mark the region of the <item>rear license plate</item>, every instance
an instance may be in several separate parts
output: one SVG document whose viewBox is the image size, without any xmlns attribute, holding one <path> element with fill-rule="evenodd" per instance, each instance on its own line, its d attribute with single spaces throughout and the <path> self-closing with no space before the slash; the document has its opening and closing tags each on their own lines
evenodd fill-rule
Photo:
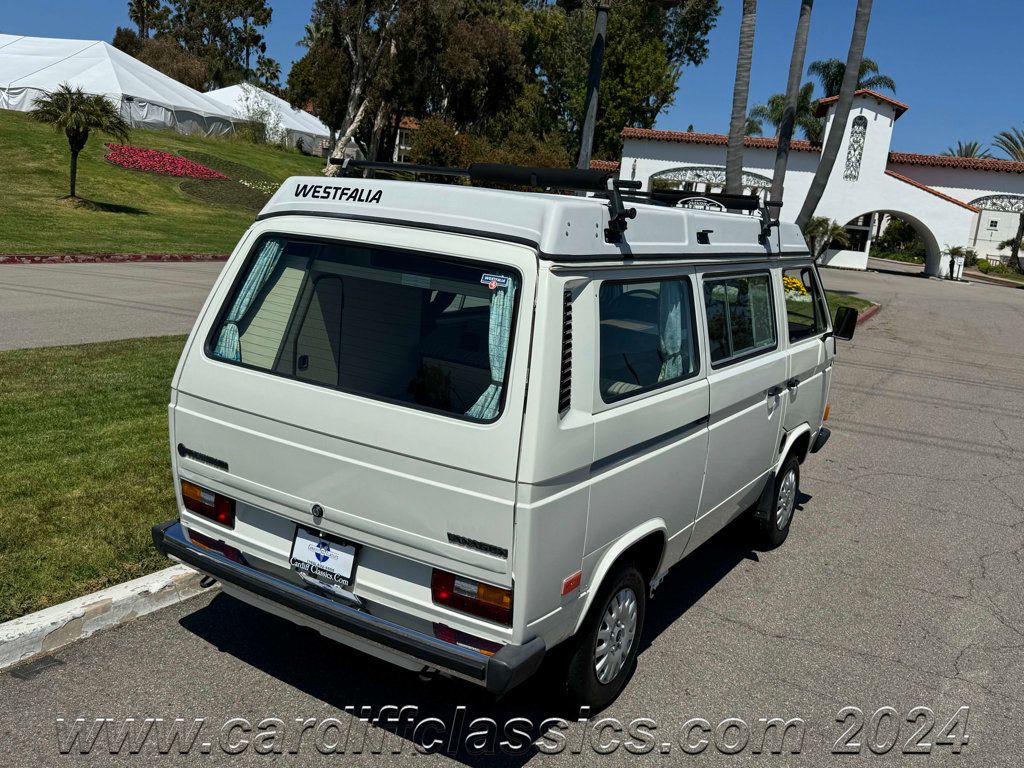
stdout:
<svg viewBox="0 0 1024 768">
<path fill-rule="evenodd" d="M 295 536 L 289 561 L 293 569 L 326 582 L 346 586 L 351 583 L 356 551 L 356 546 L 327 539 L 315 532 L 297 526 Z"/>
</svg>

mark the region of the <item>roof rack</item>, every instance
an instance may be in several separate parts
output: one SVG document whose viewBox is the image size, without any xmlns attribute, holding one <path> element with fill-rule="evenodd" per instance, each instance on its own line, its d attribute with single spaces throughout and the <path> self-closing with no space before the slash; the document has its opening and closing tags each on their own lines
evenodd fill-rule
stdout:
<svg viewBox="0 0 1024 768">
<path fill-rule="evenodd" d="M 700 199 L 714 202 L 726 210 L 753 211 L 762 207 L 757 196 L 666 190 L 641 191 L 641 181 L 616 179 L 616 172 L 596 169 L 570 169 L 531 167 L 486 163 L 474 163 L 466 168 L 458 168 L 331 157 L 330 164 L 341 166 L 343 175 L 380 171 L 420 175 L 468 178 L 472 182 L 532 187 L 591 193 L 609 200 L 611 211 L 609 225 L 605 230 L 605 241 L 611 243 L 620 243 L 628 221 L 637 215 L 636 208 L 625 208 L 624 201 L 667 206 L 677 206 L 688 201 Z M 763 232 L 774 223 L 762 208 Z"/>
</svg>

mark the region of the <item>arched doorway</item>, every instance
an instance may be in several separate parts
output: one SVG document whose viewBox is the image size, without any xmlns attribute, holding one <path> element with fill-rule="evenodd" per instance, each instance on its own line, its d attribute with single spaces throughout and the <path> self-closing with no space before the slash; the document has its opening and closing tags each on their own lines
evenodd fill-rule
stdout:
<svg viewBox="0 0 1024 768">
<path fill-rule="evenodd" d="M 848 221 L 845 226 L 850 244 L 842 248 L 836 248 L 828 250 L 825 262 L 840 266 L 859 257 L 866 267 L 867 257 L 888 258 L 922 266 L 923 272 L 929 275 L 939 275 L 943 273 L 941 265 L 943 247 L 931 229 L 918 218 L 903 211 L 895 210 L 877 210 L 867 212 Z"/>
</svg>

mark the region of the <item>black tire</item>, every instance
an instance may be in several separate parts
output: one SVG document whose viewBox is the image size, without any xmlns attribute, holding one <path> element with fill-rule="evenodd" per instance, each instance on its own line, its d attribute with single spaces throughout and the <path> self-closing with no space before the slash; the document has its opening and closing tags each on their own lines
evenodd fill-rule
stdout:
<svg viewBox="0 0 1024 768">
<path fill-rule="evenodd" d="M 771 504 L 766 518 L 757 517 L 756 536 L 764 549 L 771 549 L 780 546 L 788 536 L 796 508 L 796 504 L 799 494 L 800 463 L 797 456 L 790 454 L 773 480 L 773 490 Z"/>
<path fill-rule="evenodd" d="M 570 641 L 567 686 L 569 702 L 576 708 L 588 705 L 594 713 L 609 705 L 620 693 L 634 671 L 644 624 L 647 593 L 647 585 L 642 575 L 633 563 L 616 564 L 606 577 L 580 629 Z M 634 620 L 609 625 L 614 616 L 626 617 L 631 613 Z M 602 671 L 598 672 L 598 656 L 605 661 Z M 628 633 L 628 647 L 622 648 Z M 602 675 L 611 675 L 603 680 Z M 632 598 L 632 611 L 629 603 Z"/>
</svg>

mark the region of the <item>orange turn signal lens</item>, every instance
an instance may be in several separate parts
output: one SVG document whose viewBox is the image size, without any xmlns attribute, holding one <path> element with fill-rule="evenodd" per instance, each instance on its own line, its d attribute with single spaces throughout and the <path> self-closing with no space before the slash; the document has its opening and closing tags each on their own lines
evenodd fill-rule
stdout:
<svg viewBox="0 0 1024 768">
<path fill-rule="evenodd" d="M 455 575 L 435 568 L 432 573 L 431 587 L 433 603 L 445 606 L 503 624 L 510 625 L 512 617 L 512 591 Z"/>
<path fill-rule="evenodd" d="M 823 421 L 828 421 L 830 413 L 830 403 L 826 403 L 826 404 L 823 416 Z"/>
</svg>

